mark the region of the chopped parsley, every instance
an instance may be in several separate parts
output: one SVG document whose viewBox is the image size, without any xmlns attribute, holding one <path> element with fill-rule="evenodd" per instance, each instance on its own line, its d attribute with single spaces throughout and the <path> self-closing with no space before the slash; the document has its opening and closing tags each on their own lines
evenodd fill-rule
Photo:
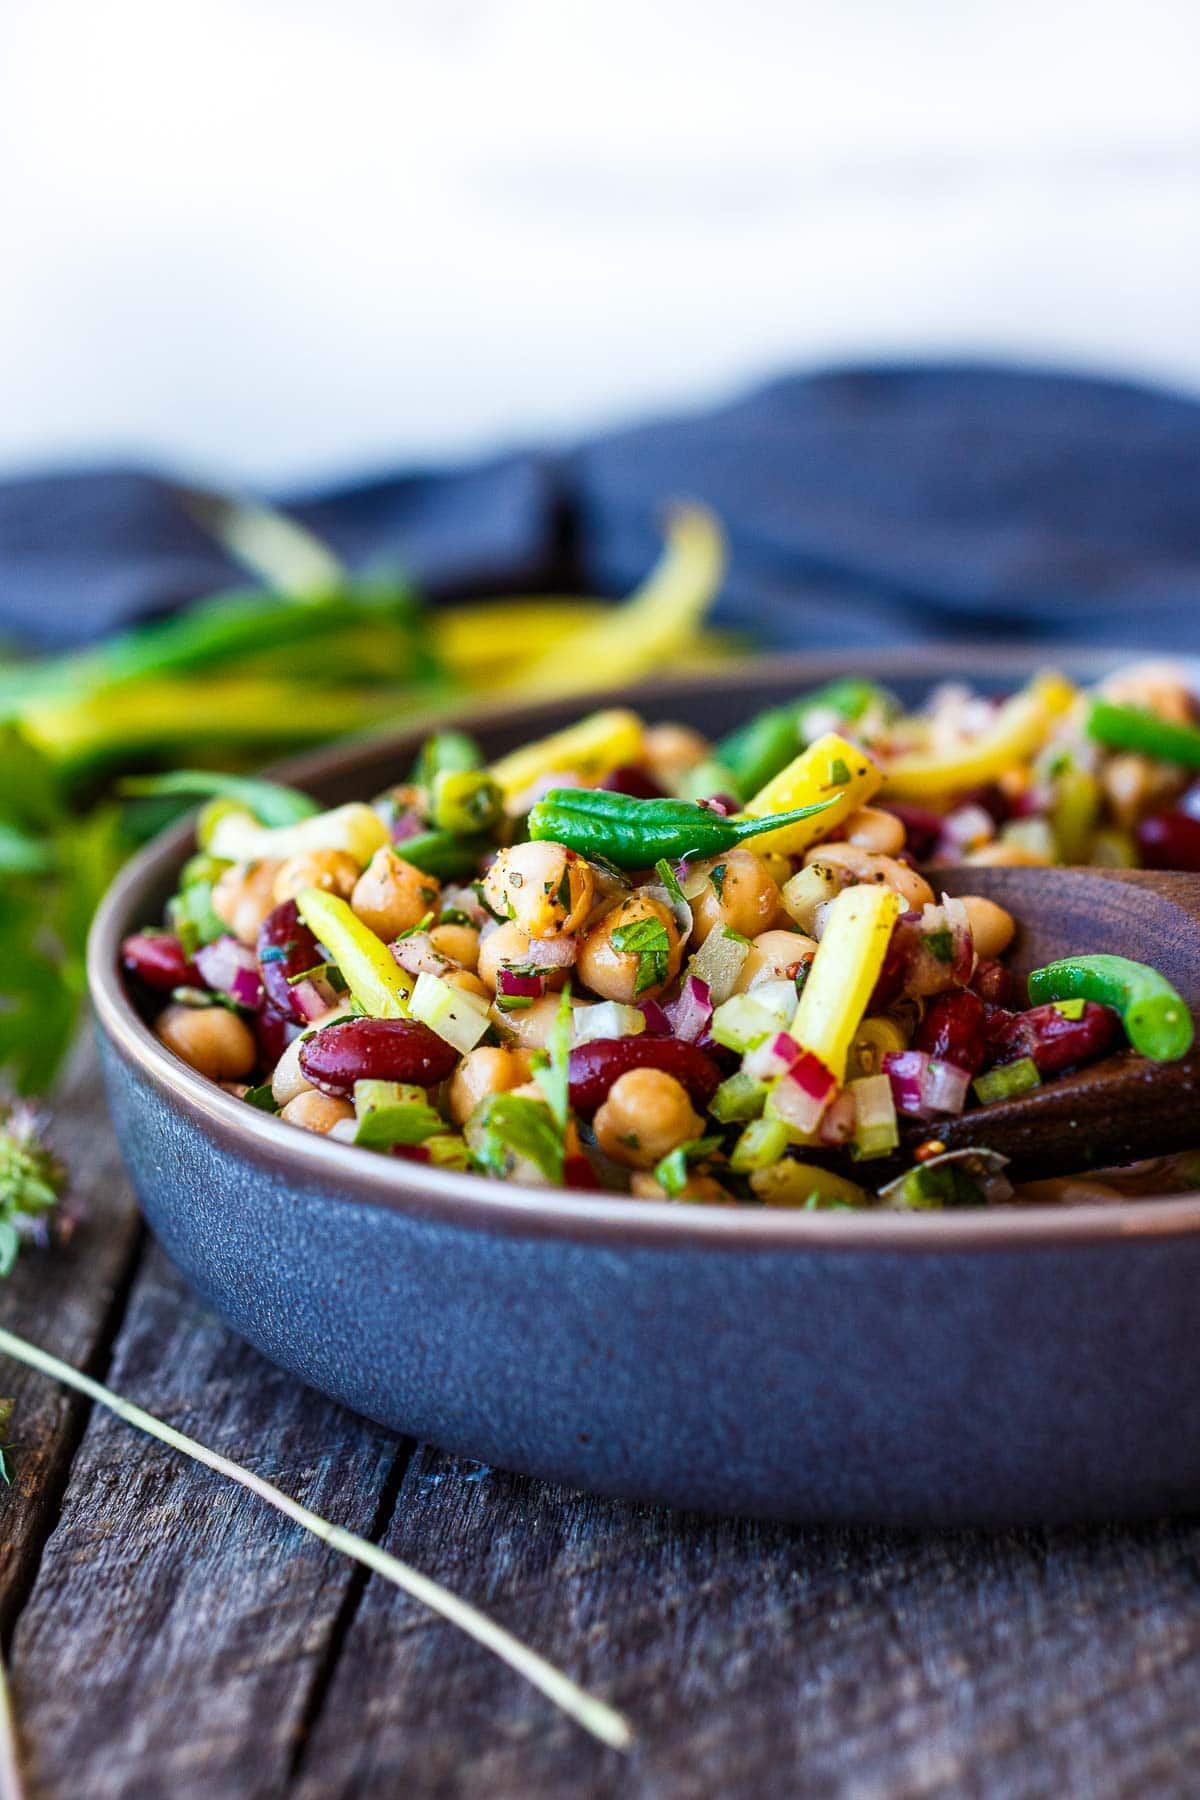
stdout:
<svg viewBox="0 0 1200 1800">
<path fill-rule="evenodd" d="M 721 1144 L 722 1139 L 715 1135 L 682 1143 L 661 1159 L 654 1169 L 654 1176 L 670 1198 L 677 1198 L 682 1194 L 687 1182 L 689 1164 L 700 1160 Z"/>
<path fill-rule="evenodd" d="M 844 759 L 836 756 L 830 763 L 828 787 L 845 787 L 850 781 L 851 777 L 849 768 Z"/>
<path fill-rule="evenodd" d="M 493 1094 L 473 1116 L 468 1126 L 468 1140 L 475 1165 L 481 1172 L 502 1178 L 511 1175 L 520 1161 L 532 1163 L 552 1184 L 561 1184 L 564 1158 L 563 1135 L 546 1102 L 513 1093 Z"/>
<path fill-rule="evenodd" d="M 281 1111 L 275 1099 L 270 1084 L 266 1083 L 259 1086 L 250 1087 L 242 1097 L 244 1102 L 260 1110 L 273 1114 Z"/>
<path fill-rule="evenodd" d="M 686 904 L 686 899 L 674 870 L 667 859 L 660 859 L 655 866 L 659 878 L 674 902 Z"/>
<path fill-rule="evenodd" d="M 954 959 L 954 935 L 947 925 L 925 935 L 925 944 L 930 953 L 940 962 L 949 965 Z"/>
<path fill-rule="evenodd" d="M 642 918 L 628 925 L 615 927 L 611 933 L 611 941 L 614 948 L 622 954 L 632 954 L 637 957 L 638 967 L 634 991 L 635 997 L 650 988 L 664 983 L 668 979 L 671 947 L 670 936 L 664 923 L 659 918 Z"/>
<path fill-rule="evenodd" d="M 568 1117 L 569 1097 L 569 1062 L 572 1034 L 570 991 L 569 986 L 562 993 L 555 1022 L 547 1035 L 546 1050 L 535 1058 L 533 1077 L 544 1096 L 554 1119 L 561 1131 L 565 1131 Z"/>
<path fill-rule="evenodd" d="M 719 902 L 723 902 L 724 887 L 728 872 L 726 863 L 719 863 L 710 872 L 709 880 L 717 896 Z"/>
</svg>

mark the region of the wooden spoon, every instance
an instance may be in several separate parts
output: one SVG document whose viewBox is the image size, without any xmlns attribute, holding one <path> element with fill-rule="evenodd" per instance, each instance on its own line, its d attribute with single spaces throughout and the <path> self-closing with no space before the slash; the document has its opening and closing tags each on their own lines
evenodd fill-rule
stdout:
<svg viewBox="0 0 1200 1800">
<path fill-rule="evenodd" d="M 1200 1043 L 1183 1060 L 1159 1064 L 1127 1050 L 1011 1099 L 972 1109 L 960 1117 L 902 1127 L 904 1142 L 911 1145 L 935 1136 L 949 1148 L 987 1146 L 1010 1158 L 1013 1179 L 1077 1172 L 1200 1147 Z M 1051 867 L 960 867 L 929 872 L 938 892 L 985 895 L 1007 909 L 1018 921 L 1017 939 L 1005 961 L 1022 979 L 1034 968 L 1070 954 L 1109 952 L 1152 965 L 1175 985 L 1195 1015 L 1200 1014 L 1200 876 L 1194 874 Z"/>
</svg>

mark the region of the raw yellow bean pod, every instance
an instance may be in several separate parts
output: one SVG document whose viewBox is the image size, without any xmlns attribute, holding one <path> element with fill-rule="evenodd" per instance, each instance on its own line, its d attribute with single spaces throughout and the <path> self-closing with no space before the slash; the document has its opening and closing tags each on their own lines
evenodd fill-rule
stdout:
<svg viewBox="0 0 1200 1800">
<path fill-rule="evenodd" d="M 864 884 L 845 889 L 831 902 L 825 928 L 797 1007 L 790 1033 L 803 1048 L 816 1056 L 841 1083 L 845 1078 L 848 1054 L 857 1035 L 883 964 L 892 930 L 903 906 L 898 894 L 884 885 Z"/>
<path fill-rule="evenodd" d="M 843 821 L 857 811 L 878 789 L 884 777 L 865 752 L 836 733 L 827 733 L 816 740 L 752 797 L 744 809 L 744 816 L 757 817 L 793 810 L 832 798 L 832 803 L 819 813 L 753 840 L 755 854 L 778 853 L 797 856 L 818 840 L 829 837 Z"/>
<path fill-rule="evenodd" d="M 368 1015 L 378 1018 L 407 1017 L 414 979 L 397 964 L 386 944 L 357 917 L 345 900 L 321 889 L 305 888 L 295 898 L 302 919 L 337 966 L 350 991 Z"/>
<path fill-rule="evenodd" d="M 388 830 L 378 813 L 366 803 L 353 802 L 290 825 L 272 828 L 260 826 L 244 811 L 232 811 L 216 820 L 205 848 L 213 855 L 233 861 L 284 860 L 316 850 L 343 851 L 364 868 L 378 849 L 388 842 Z"/>
<path fill-rule="evenodd" d="M 883 790 L 885 795 L 915 801 L 937 800 L 1000 778 L 1005 772 L 1037 755 L 1055 722 L 1076 699 L 1076 688 L 1054 672 L 1037 675 L 1030 685 L 1003 704 L 990 728 L 948 754 L 914 752 L 897 758 L 889 764 Z"/>
<path fill-rule="evenodd" d="M 640 761 L 645 734 L 642 721 L 634 712 L 623 709 L 609 709 L 591 714 L 572 726 L 516 750 L 492 765 L 490 773 L 503 792 L 506 803 L 520 799 L 540 778 L 552 774 L 574 774 L 586 780 L 596 779 L 620 764 Z"/>
</svg>

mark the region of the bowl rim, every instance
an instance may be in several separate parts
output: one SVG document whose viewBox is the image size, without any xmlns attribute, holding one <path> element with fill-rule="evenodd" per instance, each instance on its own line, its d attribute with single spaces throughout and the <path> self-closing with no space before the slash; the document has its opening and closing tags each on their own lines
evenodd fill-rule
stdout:
<svg viewBox="0 0 1200 1800">
<path fill-rule="evenodd" d="M 87 944 L 87 979 L 97 1023 L 114 1050 L 177 1112 L 250 1162 L 328 1189 L 347 1201 L 464 1228 L 506 1235 L 561 1238 L 618 1248 L 646 1246 L 813 1252 L 863 1250 L 931 1254 L 953 1249 L 1005 1250 L 1190 1235 L 1200 1229 L 1200 1192 L 1113 1203 L 928 1213 L 812 1211 L 632 1200 L 629 1196 L 539 1188 L 392 1159 L 286 1126 L 273 1116 L 247 1106 L 170 1055 L 135 1010 L 120 973 L 119 942 L 137 917 L 143 896 L 192 848 L 192 815 L 155 838 L 119 871 L 97 909 Z M 606 704 L 655 703 L 728 687 L 731 679 L 748 691 L 790 680 L 810 684 L 843 672 L 851 659 L 879 674 L 931 678 L 950 674 L 981 655 L 980 645 L 968 643 L 892 651 L 751 658 L 663 680 L 539 701 L 495 700 L 455 710 L 452 722 L 469 729 L 554 718 L 577 699 L 581 710 Z M 388 755 L 405 756 L 430 722 L 417 717 L 395 732 L 350 738 L 279 765 L 278 774 L 299 784 L 344 778 Z M 988 666 L 1021 675 L 1047 657 L 1026 648 L 986 646 Z M 1113 650 L 1061 654 L 1077 670 L 1099 673 L 1136 653 Z"/>
</svg>

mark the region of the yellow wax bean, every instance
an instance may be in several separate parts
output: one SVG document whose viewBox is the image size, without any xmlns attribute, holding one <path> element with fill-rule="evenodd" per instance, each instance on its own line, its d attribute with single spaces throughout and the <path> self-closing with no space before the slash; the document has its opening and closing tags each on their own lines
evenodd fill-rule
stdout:
<svg viewBox="0 0 1200 1800">
<path fill-rule="evenodd" d="M 1032 758 L 1043 747 L 1055 723 L 1074 701 L 1077 690 L 1061 676 L 1053 673 L 1043 673 L 1001 707 L 989 729 L 947 754 L 915 752 L 894 759 L 887 770 L 883 791 L 886 796 L 918 801 L 935 801 L 995 779 Z"/>
<path fill-rule="evenodd" d="M 818 840 L 829 837 L 842 821 L 864 805 L 884 780 L 881 772 L 863 751 L 836 733 L 826 733 L 815 741 L 754 795 L 744 808 L 744 816 L 759 817 L 800 808 L 832 797 L 832 804 L 809 819 L 782 827 L 753 840 L 753 850 L 760 855 L 773 852 L 797 856 Z"/>
<path fill-rule="evenodd" d="M 507 679 L 529 692 L 558 694 L 595 687 L 598 680 L 614 686 L 658 670 L 679 657 L 695 637 L 720 588 L 726 560 L 724 538 L 716 517 L 703 506 L 687 505 L 675 510 L 667 522 L 666 545 L 658 562 L 641 586 L 621 605 L 607 609 L 603 618 L 513 671 Z"/>
<path fill-rule="evenodd" d="M 370 1016 L 378 1018 L 408 1017 L 413 978 L 398 966 L 386 944 L 358 918 L 345 901 L 326 891 L 310 887 L 302 889 L 295 899 L 301 918 L 330 955 L 354 997 Z"/>
<path fill-rule="evenodd" d="M 903 906 L 898 894 L 886 886 L 867 883 L 844 889 L 830 905 L 825 928 L 803 989 L 790 1033 L 803 1048 L 816 1056 L 841 1083 L 845 1078 L 848 1053 L 858 1032 L 883 964 L 892 930 Z"/>
<path fill-rule="evenodd" d="M 272 828 L 260 826 L 242 809 L 230 811 L 216 820 L 205 847 L 213 855 L 233 861 L 254 861 L 266 858 L 282 860 L 316 850 L 341 850 L 365 867 L 377 850 L 389 841 L 387 828 L 374 809 L 362 802 L 352 802 L 290 825 Z"/>
<path fill-rule="evenodd" d="M 492 765 L 489 773 L 502 789 L 506 803 L 517 799 L 544 775 L 573 773 L 584 779 L 596 779 L 620 764 L 638 762 L 643 754 L 644 728 L 640 717 L 624 708 L 599 711 L 548 737 L 515 750 Z"/>
<path fill-rule="evenodd" d="M 822 1167 L 795 1160 L 786 1159 L 751 1173 L 750 1184 L 757 1197 L 767 1206 L 804 1207 L 812 1194 L 817 1196 L 817 1208 L 823 1202 L 859 1207 L 877 1204 L 875 1197 L 857 1184 Z"/>
</svg>

